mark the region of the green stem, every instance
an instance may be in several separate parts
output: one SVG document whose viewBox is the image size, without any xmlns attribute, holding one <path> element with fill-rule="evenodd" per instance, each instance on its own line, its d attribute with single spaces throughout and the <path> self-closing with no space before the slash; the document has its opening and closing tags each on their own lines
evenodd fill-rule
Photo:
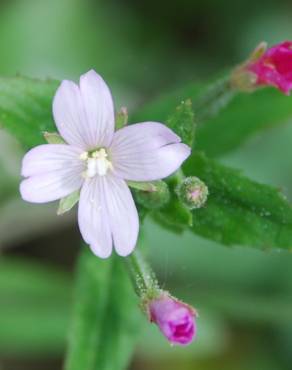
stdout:
<svg viewBox="0 0 292 370">
<path fill-rule="evenodd" d="M 157 296 L 160 292 L 160 290 L 155 274 L 150 267 L 144 258 L 140 251 L 136 251 L 130 255 L 126 260 L 131 279 L 133 283 L 137 295 L 143 299 L 147 297 L 149 298 L 155 296 Z"/>
<path fill-rule="evenodd" d="M 233 90 L 230 80 L 230 73 L 228 75 L 218 80 L 213 84 L 208 86 L 204 91 L 193 103 L 193 108 L 196 115 L 197 121 L 200 123 L 204 122 L 217 115 L 221 109 L 223 109 L 233 98 L 237 92 L 234 88 Z"/>
</svg>

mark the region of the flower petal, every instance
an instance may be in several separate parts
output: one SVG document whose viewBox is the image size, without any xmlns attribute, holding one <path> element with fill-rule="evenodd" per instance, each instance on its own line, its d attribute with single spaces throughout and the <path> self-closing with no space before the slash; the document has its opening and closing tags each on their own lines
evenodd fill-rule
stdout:
<svg viewBox="0 0 292 370">
<path fill-rule="evenodd" d="M 111 92 L 103 79 L 93 70 L 92 70 L 81 76 L 80 81 L 80 89 L 87 122 L 87 129 L 89 132 L 89 144 L 91 149 L 95 149 L 97 147 L 108 147 L 112 141 L 114 130 L 115 120 L 114 111 L 114 107 Z"/>
<path fill-rule="evenodd" d="M 108 146 L 111 142 L 114 130 L 114 109 L 111 94 L 106 84 L 100 76 L 92 70 L 81 76 L 80 81 L 80 87 L 71 81 L 65 80 L 62 82 L 55 95 L 53 103 L 53 112 L 55 121 L 60 134 L 71 145 L 87 150 L 95 149 L 100 146 Z"/>
<path fill-rule="evenodd" d="M 80 195 L 78 214 L 78 220 L 80 231 L 85 242 L 89 244 L 94 254 L 102 258 L 106 258 L 110 256 L 112 251 L 112 239 L 108 214 L 105 197 L 106 187 L 106 182 L 105 177 L 100 177 L 96 176 L 95 178 L 86 180 L 82 188 Z"/>
<path fill-rule="evenodd" d="M 54 201 L 62 198 L 77 190 L 81 187 L 83 180 L 80 172 L 76 171 L 76 169 L 69 168 L 67 169 L 57 170 L 32 176 L 27 179 L 23 180 L 20 185 L 20 192 L 23 199 L 30 202 L 37 203 L 44 203 Z"/>
<path fill-rule="evenodd" d="M 53 114 L 56 125 L 60 134 L 67 143 L 85 150 L 87 149 L 89 139 L 87 129 L 87 121 L 79 88 L 73 81 L 64 80 L 58 88 L 53 101 Z"/>
<path fill-rule="evenodd" d="M 139 223 L 137 211 L 132 196 L 128 187 L 124 181 L 111 175 L 106 176 L 98 176 L 85 182 L 82 188 L 80 196 L 78 217 L 80 230 L 84 240 L 89 244 L 93 252 L 98 256 L 105 259 L 111 255 L 113 242 L 118 255 L 125 256 L 132 252 L 136 244 L 139 227 Z"/>
<path fill-rule="evenodd" d="M 24 157 L 22 163 L 22 176 L 27 177 L 47 173 L 53 171 L 71 168 L 76 170 L 79 174 L 82 172 L 84 164 L 79 158 L 83 150 L 68 145 L 58 144 L 44 144 L 36 147 L 29 151 Z"/>
<path fill-rule="evenodd" d="M 107 180 L 106 203 L 107 201 L 109 220 L 113 237 L 114 245 L 116 252 L 121 256 L 126 256 L 130 254 L 136 246 L 139 229 L 139 220 L 137 210 L 131 193 L 125 181 L 111 175 L 106 176 Z"/>
<path fill-rule="evenodd" d="M 161 123 L 151 122 L 146 122 L 127 126 L 117 131 L 114 136 L 110 152 L 114 169 L 114 173 L 118 176 L 127 180 L 140 181 L 151 181 L 164 178 L 170 175 L 178 169 L 186 158 L 190 155 L 190 149 L 187 145 L 180 143 L 180 138 L 171 130 Z"/>
</svg>

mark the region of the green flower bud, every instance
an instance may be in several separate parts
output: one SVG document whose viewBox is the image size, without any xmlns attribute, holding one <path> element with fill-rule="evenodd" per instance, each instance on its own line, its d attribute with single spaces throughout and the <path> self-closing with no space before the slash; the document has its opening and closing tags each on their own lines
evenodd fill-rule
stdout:
<svg viewBox="0 0 292 370">
<path fill-rule="evenodd" d="M 180 200 L 186 207 L 190 209 L 194 209 L 201 208 L 205 203 L 209 194 L 208 189 L 204 182 L 198 178 L 193 176 L 185 178 L 177 187 L 176 191 Z"/>
<path fill-rule="evenodd" d="M 157 209 L 162 207 L 167 204 L 170 198 L 170 194 L 168 186 L 164 181 L 158 181 L 150 183 L 154 186 L 153 190 L 149 191 L 144 191 L 135 189 L 135 195 L 137 202 L 145 207 L 145 208 L 150 209 Z"/>
</svg>

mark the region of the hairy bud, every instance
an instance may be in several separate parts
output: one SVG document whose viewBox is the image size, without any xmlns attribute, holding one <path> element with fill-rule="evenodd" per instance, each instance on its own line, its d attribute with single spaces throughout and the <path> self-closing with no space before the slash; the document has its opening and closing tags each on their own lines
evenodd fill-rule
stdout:
<svg viewBox="0 0 292 370">
<path fill-rule="evenodd" d="M 181 183 L 179 183 L 176 189 L 179 198 L 184 205 L 190 209 L 195 209 L 200 208 L 206 203 L 208 195 L 208 189 L 204 182 L 196 177 L 193 176 L 185 178 Z"/>
</svg>

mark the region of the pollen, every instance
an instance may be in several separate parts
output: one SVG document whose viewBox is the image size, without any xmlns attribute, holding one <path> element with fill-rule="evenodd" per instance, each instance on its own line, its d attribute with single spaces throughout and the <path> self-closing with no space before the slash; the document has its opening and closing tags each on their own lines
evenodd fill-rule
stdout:
<svg viewBox="0 0 292 370">
<path fill-rule="evenodd" d="M 112 170 L 113 168 L 112 164 L 108 158 L 108 154 L 104 148 L 91 152 L 85 152 L 80 155 L 80 159 L 84 161 L 86 161 L 87 167 L 86 172 L 85 170 L 84 176 L 87 178 L 92 178 L 96 176 L 97 175 L 102 176 L 106 175 L 109 169 Z"/>
</svg>

